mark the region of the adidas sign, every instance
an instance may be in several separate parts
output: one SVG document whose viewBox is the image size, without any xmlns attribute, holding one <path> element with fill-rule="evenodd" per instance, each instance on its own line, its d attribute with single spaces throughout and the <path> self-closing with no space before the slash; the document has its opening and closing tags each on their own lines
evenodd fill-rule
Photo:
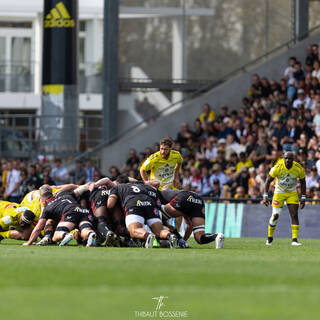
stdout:
<svg viewBox="0 0 320 320">
<path fill-rule="evenodd" d="M 64 27 L 65 28 L 72 28 L 75 26 L 75 22 L 73 18 L 72 20 L 71 17 L 68 11 L 63 2 L 59 2 L 56 6 L 56 7 L 51 9 L 50 13 L 46 15 L 46 19 L 44 21 L 44 27 L 47 28 L 56 28 L 54 27 L 60 28 Z"/>
</svg>

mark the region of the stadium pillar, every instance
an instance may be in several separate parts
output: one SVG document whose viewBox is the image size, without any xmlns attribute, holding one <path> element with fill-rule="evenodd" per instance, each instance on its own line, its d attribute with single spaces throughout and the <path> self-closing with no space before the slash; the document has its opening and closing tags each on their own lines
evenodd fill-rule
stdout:
<svg viewBox="0 0 320 320">
<path fill-rule="evenodd" d="M 104 44 L 103 67 L 103 141 L 106 142 L 110 141 L 117 133 L 118 93 L 118 48 L 119 2 L 118 0 L 104 0 Z"/>
<path fill-rule="evenodd" d="M 309 1 L 307 0 L 292 0 L 295 1 L 294 12 L 294 25 L 295 37 L 296 41 L 300 41 L 307 37 L 308 36 L 309 24 Z"/>
<path fill-rule="evenodd" d="M 79 142 L 78 115 L 78 25 L 78 0 L 44 0 L 43 29 L 43 48 L 42 81 L 42 101 L 40 127 L 40 146 L 42 151 L 46 153 L 60 153 L 64 156 L 71 155 L 78 151 Z"/>
</svg>

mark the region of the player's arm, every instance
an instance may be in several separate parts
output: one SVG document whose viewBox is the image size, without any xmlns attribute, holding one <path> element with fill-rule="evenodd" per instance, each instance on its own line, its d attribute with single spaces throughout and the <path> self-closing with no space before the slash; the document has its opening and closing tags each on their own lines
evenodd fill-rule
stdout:
<svg viewBox="0 0 320 320">
<path fill-rule="evenodd" d="M 268 193 L 270 186 L 271 183 L 274 179 L 269 173 L 265 182 L 264 188 L 263 199 L 263 205 L 264 203 L 267 207 L 270 203 L 268 196 Z"/>
<path fill-rule="evenodd" d="M 180 177 L 179 173 L 181 165 L 181 163 L 177 163 L 174 169 L 174 179 L 173 183 L 175 187 L 178 187 L 176 188 L 181 189 L 182 187 L 180 181 Z"/>
<path fill-rule="evenodd" d="M 53 187 L 59 190 L 55 192 L 55 196 L 56 196 L 60 193 L 65 191 L 74 190 L 78 187 L 77 185 L 73 184 L 64 184 L 66 185 L 57 186 Z"/>
<path fill-rule="evenodd" d="M 300 207 L 302 210 L 305 206 L 306 198 L 306 182 L 305 178 L 299 179 L 300 181 L 301 192 Z"/>
<path fill-rule="evenodd" d="M 141 177 L 145 183 L 147 180 L 148 182 L 149 178 L 147 172 L 143 169 L 143 165 L 140 169 L 140 173 Z"/>
<path fill-rule="evenodd" d="M 40 234 L 43 229 L 44 229 L 47 219 L 43 218 L 40 218 L 37 224 L 33 230 L 28 241 L 29 242 L 23 243 L 24 246 L 28 246 L 32 244 L 37 238 Z"/>
<path fill-rule="evenodd" d="M 102 186 L 106 186 L 108 190 L 109 189 L 110 189 L 115 185 L 108 177 L 104 177 L 106 178 L 103 178 L 94 183 L 94 188 L 97 188 Z"/>
</svg>

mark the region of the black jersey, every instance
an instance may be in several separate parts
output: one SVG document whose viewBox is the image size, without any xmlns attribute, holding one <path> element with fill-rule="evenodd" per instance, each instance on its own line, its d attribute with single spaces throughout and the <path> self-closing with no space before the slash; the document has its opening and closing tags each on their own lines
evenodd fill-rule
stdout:
<svg viewBox="0 0 320 320">
<path fill-rule="evenodd" d="M 108 190 L 101 188 L 96 188 L 98 189 L 94 189 L 90 194 L 89 198 L 90 206 L 94 214 L 95 210 L 101 206 L 106 205 L 108 198 L 110 194 L 110 190 Z"/>
<path fill-rule="evenodd" d="M 180 190 L 176 192 L 176 193 L 170 201 L 170 205 L 177 210 L 182 212 L 182 213 L 190 218 L 197 217 L 205 218 L 204 211 L 204 202 L 202 198 L 197 193 L 190 191 Z M 169 194 L 170 193 L 168 193 L 164 195 L 168 198 Z M 167 191 L 164 191 L 160 193 L 163 193 Z"/>
<path fill-rule="evenodd" d="M 170 202 L 181 190 L 160 190 L 162 191 L 158 191 L 159 195 L 159 196 L 161 203 L 166 204 Z"/>
<path fill-rule="evenodd" d="M 48 219 L 53 219 L 57 221 L 60 221 L 64 213 L 67 212 L 74 210 L 77 207 L 79 207 L 79 204 L 75 201 L 73 201 L 67 198 L 62 197 L 58 197 L 49 203 L 44 209 L 39 219 L 43 218 Z"/>
<path fill-rule="evenodd" d="M 148 203 L 152 203 L 150 204 L 154 206 L 158 197 L 157 191 L 152 187 L 148 185 L 142 184 L 120 184 L 113 187 L 110 191 L 110 195 L 114 194 L 117 195 L 122 206 L 126 208 L 137 205 L 137 201 Z"/>
</svg>

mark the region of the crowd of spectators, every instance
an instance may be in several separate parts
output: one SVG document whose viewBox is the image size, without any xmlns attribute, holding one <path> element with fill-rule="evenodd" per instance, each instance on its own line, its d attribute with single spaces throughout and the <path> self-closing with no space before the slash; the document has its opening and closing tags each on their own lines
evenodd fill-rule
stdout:
<svg viewBox="0 0 320 320">
<path fill-rule="evenodd" d="M 259 202 L 263 192 L 263 185 L 269 170 L 278 158 L 282 157 L 284 151 L 293 151 L 296 155 L 296 161 L 302 164 L 306 171 L 307 194 L 308 198 L 319 199 L 320 193 L 320 52 L 318 44 L 314 44 L 307 47 L 307 54 L 304 61 L 300 61 L 295 57 L 291 57 L 281 79 L 269 79 L 256 74 L 252 75 L 252 83 L 248 91 L 248 95 L 241 100 L 238 110 L 230 110 L 228 106 L 222 106 L 217 114 L 212 109 L 208 103 L 203 106 L 203 111 L 194 122 L 192 127 L 187 123 L 183 122 L 175 140 L 174 149 L 180 151 L 184 159 L 181 178 L 184 189 L 196 191 L 203 196 L 225 198 L 247 198 L 249 202 Z M 153 148 L 147 148 L 139 154 L 132 148 L 129 153 L 129 157 L 125 165 L 121 168 L 120 172 L 128 172 L 131 177 L 138 177 L 139 169 L 142 163 L 150 154 L 159 150 L 159 145 L 155 144 Z"/>
<path fill-rule="evenodd" d="M 38 189 L 42 184 L 57 185 L 61 185 L 70 183 L 81 184 L 92 181 L 98 181 L 102 176 L 101 172 L 93 165 L 91 160 L 87 160 L 84 164 L 82 161 L 77 161 L 74 168 L 68 169 L 62 165 L 62 158 L 56 158 L 52 163 L 44 159 L 40 160 L 33 164 L 28 164 L 24 161 L 19 159 L 10 160 L 2 158 L 1 161 L 1 168 L 0 170 L 1 178 L 0 199 L 18 203 L 22 200 L 25 195 L 31 191 Z"/>
<path fill-rule="evenodd" d="M 296 57 L 291 57 L 281 79 L 273 80 L 254 74 L 247 96 L 243 98 L 237 110 L 230 110 L 228 106 L 222 106 L 216 115 L 209 104 L 203 105 L 203 111 L 193 123 L 192 127 L 187 123 L 183 122 L 177 136 L 173 137 L 175 149 L 179 151 L 183 157 L 181 180 L 184 189 L 195 191 L 206 197 L 223 198 L 245 198 L 252 203 L 260 201 L 263 191 L 263 184 L 270 168 L 285 151 L 293 151 L 296 155 L 296 159 L 306 169 L 307 196 L 311 199 L 320 199 L 320 50 L 318 44 L 307 46 L 307 55 L 304 61 L 298 61 Z M 101 173 L 89 160 L 84 163 L 77 162 L 75 168 L 71 170 L 64 168 L 60 159 L 56 159 L 53 165 L 42 161 L 27 167 L 24 162 L 17 160 L 9 161 L 2 158 L 1 167 L 2 182 L 1 193 L 2 199 L 16 200 L 32 189 L 36 189 L 43 183 L 58 185 L 71 182 L 79 184 L 90 181 L 95 181 L 102 177 Z M 134 148 L 130 149 L 128 159 L 123 166 L 112 166 L 107 174 L 111 179 L 115 179 L 120 173 L 127 173 L 130 177 L 139 178 L 139 170 L 145 159 L 153 153 L 159 151 L 159 144 L 155 143 L 152 148 L 148 147 L 138 154 Z"/>
</svg>

